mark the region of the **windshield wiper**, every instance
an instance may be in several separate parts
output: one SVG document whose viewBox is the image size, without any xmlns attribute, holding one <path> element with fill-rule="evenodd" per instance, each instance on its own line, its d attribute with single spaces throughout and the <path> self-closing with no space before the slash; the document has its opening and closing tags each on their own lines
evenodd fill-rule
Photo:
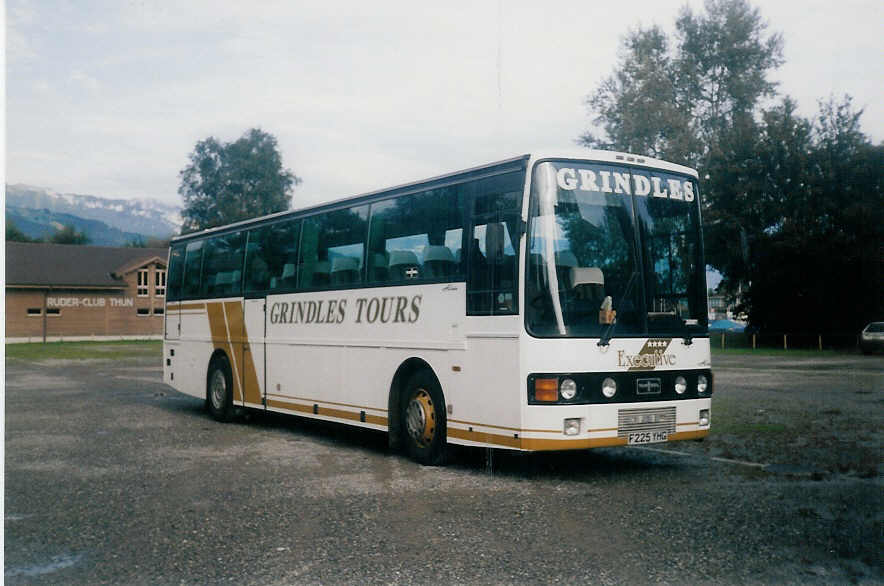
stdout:
<svg viewBox="0 0 884 586">
<path fill-rule="evenodd" d="M 601 347 L 604 347 L 609 345 L 617 325 L 617 319 L 615 318 L 602 335 L 597 345 Z M 638 271 L 633 271 L 628 282 L 622 297 L 624 299 L 628 299 L 629 293 Z"/>
</svg>

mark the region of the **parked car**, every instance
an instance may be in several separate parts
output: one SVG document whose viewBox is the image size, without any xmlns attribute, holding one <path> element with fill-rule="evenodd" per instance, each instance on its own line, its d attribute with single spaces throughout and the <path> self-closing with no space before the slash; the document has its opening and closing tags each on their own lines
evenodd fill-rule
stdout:
<svg viewBox="0 0 884 586">
<path fill-rule="evenodd" d="M 860 337 L 860 348 L 864 354 L 868 354 L 876 350 L 880 350 L 884 349 L 884 322 L 870 322 L 862 331 Z"/>
<path fill-rule="evenodd" d="M 708 323 L 708 331 L 721 332 L 738 333 L 744 331 L 746 326 L 744 324 L 728 319 L 723 319 L 719 320 L 715 320 Z"/>
</svg>

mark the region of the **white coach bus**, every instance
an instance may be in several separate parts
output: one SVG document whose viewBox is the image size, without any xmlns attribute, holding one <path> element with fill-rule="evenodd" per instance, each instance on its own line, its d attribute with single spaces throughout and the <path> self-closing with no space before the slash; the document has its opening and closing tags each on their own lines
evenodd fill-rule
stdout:
<svg viewBox="0 0 884 586">
<path fill-rule="evenodd" d="M 170 251 L 164 344 L 164 381 L 178 391 L 204 399 L 213 417 L 227 421 L 244 408 L 286 413 L 386 431 L 392 444 L 423 464 L 442 464 L 447 443 L 531 451 L 580 449 L 703 438 L 709 431 L 712 384 L 697 171 L 667 162 L 615 152 L 584 151 L 577 155 L 527 155 L 314 207 L 271 215 L 173 239 Z"/>
</svg>

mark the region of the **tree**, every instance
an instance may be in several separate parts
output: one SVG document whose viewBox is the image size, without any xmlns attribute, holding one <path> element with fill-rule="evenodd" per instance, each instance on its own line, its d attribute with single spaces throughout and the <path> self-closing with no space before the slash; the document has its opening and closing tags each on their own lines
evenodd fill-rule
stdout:
<svg viewBox="0 0 884 586">
<path fill-rule="evenodd" d="M 717 137 L 735 123 L 745 123 L 755 112 L 761 98 L 775 95 L 775 83 L 767 79 L 768 72 L 782 64 L 783 39 L 779 32 L 765 36 L 767 24 L 763 21 L 757 8 L 753 8 L 746 0 L 706 0 L 704 13 L 695 15 L 688 6 L 684 7 L 676 22 L 676 34 L 679 42 L 677 55 L 673 61 L 679 91 L 683 94 L 682 103 L 690 112 L 700 139 L 708 144 L 714 144 Z"/>
<path fill-rule="evenodd" d="M 676 42 L 672 43 L 658 26 L 631 32 L 623 39 L 620 60 L 612 75 L 602 81 L 597 89 L 587 99 L 587 104 L 595 116 L 593 122 L 603 130 L 602 135 L 588 130 L 577 141 L 589 147 L 613 148 L 665 159 L 703 168 L 721 133 L 736 124 L 748 124 L 762 97 L 772 95 L 775 85 L 767 79 L 767 73 L 782 63 L 782 36 L 776 33 L 765 36 L 766 25 L 759 12 L 744 0 L 707 0 L 702 14 L 694 14 L 689 7 L 683 8 L 676 22 Z"/>
<path fill-rule="evenodd" d="M 604 130 L 603 135 L 588 131 L 580 137 L 579 142 L 593 148 L 611 148 L 661 158 L 688 160 L 694 158 L 696 148 L 689 107 L 683 100 L 683 93 L 678 87 L 678 81 L 667 37 L 657 26 L 646 30 L 631 31 L 624 39 L 620 64 L 614 74 L 602 81 L 599 87 L 587 100 L 587 104 L 597 115 L 594 122 Z"/>
<path fill-rule="evenodd" d="M 73 225 L 65 225 L 51 236 L 50 242 L 57 244 L 65 244 L 84 245 L 90 243 L 91 240 L 86 233 L 77 231 Z"/>
<path fill-rule="evenodd" d="M 755 326 L 780 331 L 851 332 L 884 314 L 881 285 L 884 275 L 884 145 L 873 146 L 860 129 L 861 110 L 853 109 L 850 97 L 823 101 L 814 121 L 798 116 L 795 102 L 787 96 L 763 109 L 762 99 L 774 96 L 776 88 L 766 74 L 782 63 L 782 36 L 768 33 L 759 13 L 744 0 L 708 0 L 702 15 L 683 8 L 676 23 L 675 44 L 656 28 L 631 32 L 623 40 L 623 54 L 612 76 L 602 81 L 587 101 L 603 134 L 585 133 L 579 141 L 588 146 L 607 146 L 684 163 L 701 169 L 707 262 L 725 275 L 719 291 L 743 293 L 743 306 Z"/>
<path fill-rule="evenodd" d="M 124 246 L 134 248 L 167 248 L 170 246 L 171 238 L 161 238 L 152 236 L 146 237 L 142 235 L 138 235 L 128 240 L 127 240 Z"/>
<path fill-rule="evenodd" d="M 184 202 L 182 233 L 203 229 L 289 209 L 293 187 L 302 181 L 289 170 L 283 168 L 275 137 L 254 127 L 236 141 L 225 144 L 213 137 L 198 141 L 189 157 L 189 164 L 179 172 L 180 181 L 179 192 Z"/>
<path fill-rule="evenodd" d="M 8 242 L 12 241 L 29 243 L 30 242 L 39 242 L 40 240 L 29 237 L 16 226 L 16 224 L 7 218 L 6 223 L 6 241 Z"/>
</svg>

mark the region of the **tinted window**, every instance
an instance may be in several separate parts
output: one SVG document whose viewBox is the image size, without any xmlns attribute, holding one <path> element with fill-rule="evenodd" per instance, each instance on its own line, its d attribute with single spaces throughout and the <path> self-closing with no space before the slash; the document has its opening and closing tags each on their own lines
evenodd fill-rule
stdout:
<svg viewBox="0 0 884 586">
<path fill-rule="evenodd" d="M 449 280 L 462 273 L 461 252 L 463 236 L 463 188 L 446 187 L 372 204 L 369 238 L 368 267 L 368 281 L 374 283 L 408 283 L 421 280 Z"/>
<path fill-rule="evenodd" d="M 510 314 L 518 312 L 517 295 L 517 255 L 524 176 L 524 172 L 516 172 L 480 180 L 475 184 L 472 203 L 473 217 L 472 237 L 469 244 L 470 264 L 467 282 L 467 313 L 479 315 Z"/>
<path fill-rule="evenodd" d="M 623 334 L 643 332 L 643 322 L 638 251 L 636 247 L 633 199 L 620 193 L 566 188 L 557 184 L 557 163 L 543 162 L 535 167 L 530 205 L 525 293 L 525 311 L 527 328 L 534 336 L 600 336 L 610 329 L 610 322 L 600 317 L 600 308 L 609 296 L 616 312 L 617 332 Z M 623 168 L 593 163 L 580 165 L 573 174 L 582 173 L 590 177 L 623 175 Z"/>
<path fill-rule="evenodd" d="M 653 193 L 645 197 L 635 197 L 635 206 L 644 260 L 644 288 L 649 332 L 671 332 L 685 327 L 685 320 L 690 319 L 696 324 L 705 324 L 707 320 L 707 307 L 704 265 L 702 261 L 700 220 L 695 198 L 698 192 L 695 182 L 684 177 L 659 171 L 632 170 L 633 180 L 643 177 L 646 184 L 652 185 Z M 690 186 L 689 197 L 684 193 L 685 185 Z M 668 197 L 657 194 L 671 192 Z"/>
<path fill-rule="evenodd" d="M 298 288 L 303 289 L 325 288 L 354 285 L 362 282 L 364 249 L 369 205 L 365 205 L 331 212 L 303 219 L 298 275 Z"/>
<path fill-rule="evenodd" d="M 194 241 L 188 243 L 186 246 L 184 268 L 184 274 L 182 284 L 182 297 L 198 297 L 200 289 L 200 278 L 204 241 Z"/>
<path fill-rule="evenodd" d="M 297 256 L 300 224 L 300 220 L 290 220 L 249 231 L 246 253 L 246 293 L 259 291 L 292 290 L 297 286 Z"/>
<path fill-rule="evenodd" d="M 182 273 L 184 262 L 185 246 L 183 245 L 176 245 L 171 248 L 169 262 L 167 290 L 166 296 L 168 300 L 176 300 L 181 297 Z"/>
<path fill-rule="evenodd" d="M 243 255 L 244 251 L 242 231 L 234 233 L 216 236 L 209 239 L 204 247 L 202 275 L 200 291 L 202 297 L 215 297 L 236 296 L 241 293 Z"/>
</svg>

